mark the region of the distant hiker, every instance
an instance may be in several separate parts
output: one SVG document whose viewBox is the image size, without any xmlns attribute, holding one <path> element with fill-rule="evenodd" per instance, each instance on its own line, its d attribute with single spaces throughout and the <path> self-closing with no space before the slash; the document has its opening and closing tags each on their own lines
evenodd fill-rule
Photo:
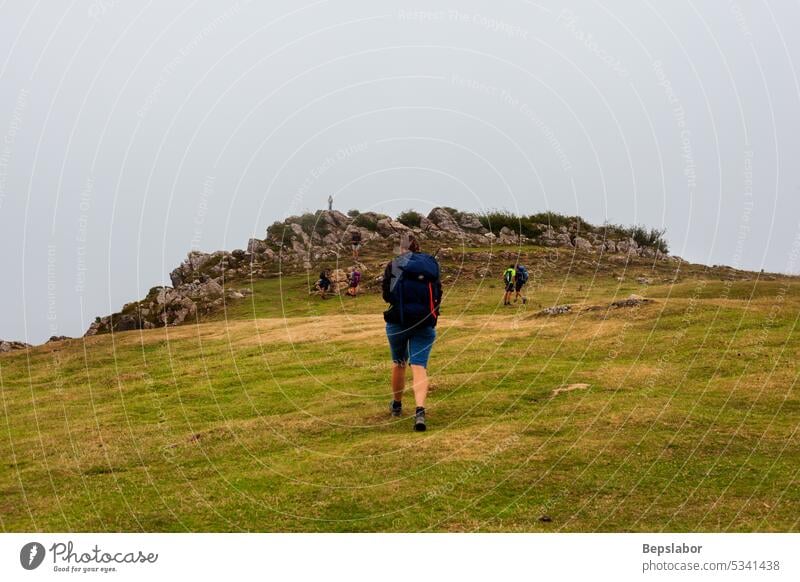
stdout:
<svg viewBox="0 0 800 582">
<path fill-rule="evenodd" d="M 503 279 L 505 287 L 504 302 L 504 306 L 511 304 L 511 297 L 515 290 L 515 284 L 516 272 L 513 264 L 508 267 L 503 274 Z"/>
<path fill-rule="evenodd" d="M 354 268 L 348 275 L 349 286 L 348 289 L 347 294 L 353 297 L 357 296 L 361 279 L 361 273 L 358 269 Z"/>
<path fill-rule="evenodd" d="M 515 290 L 516 294 L 514 300 L 515 304 L 521 296 L 523 305 L 527 303 L 527 298 L 522 290 L 528 281 L 529 275 L 526 267 L 522 265 L 517 265 L 515 268 Z"/>
<path fill-rule="evenodd" d="M 438 320 L 442 291 L 439 265 L 435 258 L 420 251 L 419 243 L 413 238 L 407 242 L 407 250 L 391 261 L 385 269 L 382 287 L 383 299 L 391 305 L 384 313 L 387 336 L 393 361 L 392 376 L 393 399 L 390 405 L 391 416 L 399 417 L 402 412 L 402 399 L 405 386 L 406 365 L 410 362 L 413 378 L 413 391 L 416 405 L 414 431 L 426 431 L 425 405 L 428 389 L 427 363 L 436 335 L 435 328 Z"/>
<path fill-rule="evenodd" d="M 331 195 L 329 195 L 328 200 L 328 210 L 331 211 L 333 210 L 333 196 Z"/>
<path fill-rule="evenodd" d="M 330 289 L 332 284 L 330 278 L 330 272 L 326 269 L 321 271 L 319 277 L 318 286 L 321 298 L 326 299 L 326 294 Z"/>
<path fill-rule="evenodd" d="M 359 252 L 362 240 L 362 236 L 360 230 L 353 230 L 351 234 L 351 243 L 353 256 L 353 260 L 359 260 Z"/>
</svg>

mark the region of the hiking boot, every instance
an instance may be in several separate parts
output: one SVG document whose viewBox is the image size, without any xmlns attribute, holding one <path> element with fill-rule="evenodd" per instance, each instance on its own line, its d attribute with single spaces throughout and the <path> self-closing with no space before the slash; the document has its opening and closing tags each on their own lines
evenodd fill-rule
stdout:
<svg viewBox="0 0 800 582">
<path fill-rule="evenodd" d="M 424 408 L 417 407 L 415 415 L 414 427 L 414 431 L 422 432 L 426 430 L 425 410 Z"/>
<path fill-rule="evenodd" d="M 392 417 L 397 417 L 401 416 L 402 412 L 402 403 L 393 400 L 390 404 L 390 412 Z"/>
<path fill-rule="evenodd" d="M 527 298 L 523 298 L 522 302 L 524 306 L 525 305 L 527 304 Z"/>
</svg>

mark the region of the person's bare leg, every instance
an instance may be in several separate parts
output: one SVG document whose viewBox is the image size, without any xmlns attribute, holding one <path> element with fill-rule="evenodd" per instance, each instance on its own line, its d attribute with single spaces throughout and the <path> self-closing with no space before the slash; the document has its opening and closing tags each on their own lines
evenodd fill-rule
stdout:
<svg viewBox="0 0 800 582">
<path fill-rule="evenodd" d="M 394 363 L 392 370 L 392 389 L 394 401 L 401 403 L 405 387 L 405 365 L 403 364 Z"/>
<path fill-rule="evenodd" d="M 413 388 L 416 406 L 424 408 L 429 386 L 427 371 L 424 366 L 416 365 L 412 365 Z"/>
</svg>

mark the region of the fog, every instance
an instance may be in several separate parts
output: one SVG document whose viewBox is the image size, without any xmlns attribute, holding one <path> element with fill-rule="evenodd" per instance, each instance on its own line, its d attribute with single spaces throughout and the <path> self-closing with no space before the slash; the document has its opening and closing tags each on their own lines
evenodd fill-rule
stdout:
<svg viewBox="0 0 800 582">
<path fill-rule="evenodd" d="M 0 338 L 38 343 L 55 334 L 81 335 L 95 315 L 107 315 L 161 283 L 189 251 L 242 248 L 276 219 L 324 207 L 332 193 L 336 208 L 396 212 L 444 205 L 475 211 L 498 208 L 527 213 L 549 210 L 580 215 L 592 223 L 642 224 L 666 229 L 671 252 L 694 262 L 795 273 L 800 250 L 799 89 L 796 67 L 800 41 L 791 31 L 800 20 L 798 3 L 714 2 L 418 2 L 334 1 L 253 3 L 92 1 L 67 3 L 12 0 L 0 5 L 0 236 L 4 262 Z"/>
</svg>

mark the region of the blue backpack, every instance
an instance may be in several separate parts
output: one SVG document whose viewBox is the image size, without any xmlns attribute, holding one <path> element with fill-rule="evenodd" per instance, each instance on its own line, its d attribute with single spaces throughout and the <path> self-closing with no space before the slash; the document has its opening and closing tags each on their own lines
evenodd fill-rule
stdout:
<svg viewBox="0 0 800 582">
<path fill-rule="evenodd" d="M 521 265 L 516 268 L 517 280 L 522 282 L 524 284 L 528 282 L 528 270 L 523 266 Z"/>
<path fill-rule="evenodd" d="M 393 279 L 390 286 L 391 303 L 398 309 L 400 323 L 404 325 L 413 325 L 431 318 L 428 323 L 434 326 L 438 316 L 440 267 L 435 258 L 425 253 L 407 253 L 396 258 L 393 262 L 392 267 Z"/>
</svg>

